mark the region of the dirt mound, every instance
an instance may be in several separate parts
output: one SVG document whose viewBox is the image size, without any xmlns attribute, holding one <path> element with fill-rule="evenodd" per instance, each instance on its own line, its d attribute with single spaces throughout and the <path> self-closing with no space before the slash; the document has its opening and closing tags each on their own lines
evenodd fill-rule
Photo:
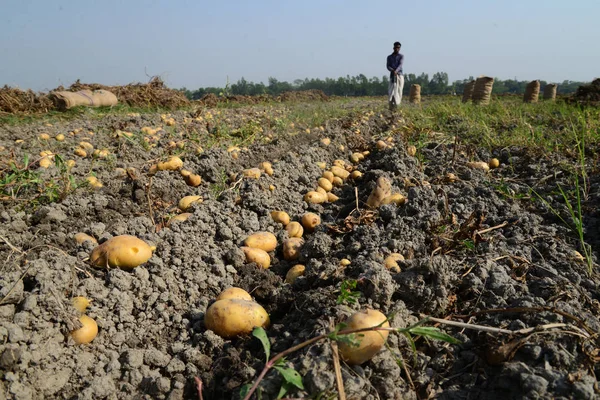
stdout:
<svg viewBox="0 0 600 400">
<path fill-rule="evenodd" d="M 285 92 L 278 96 L 277 100 L 280 101 L 328 101 L 328 96 L 321 90 L 307 90 L 305 91 L 297 91 Z"/>
<path fill-rule="evenodd" d="M 47 95 L 35 93 L 31 90 L 24 91 L 20 89 L 6 86 L 0 89 L 0 113 L 42 113 L 53 109 L 53 104 Z"/>
<path fill-rule="evenodd" d="M 154 77 L 147 83 L 143 83 L 129 84 L 125 86 L 109 86 L 93 83 L 90 84 L 82 83 L 78 80 L 68 88 L 69 91 L 92 90 L 97 90 L 101 89 L 110 91 L 116 95 L 120 103 L 125 103 L 131 106 L 142 107 L 158 107 L 170 109 L 174 109 L 188 105 L 190 103 L 183 92 L 173 89 L 168 88 L 159 77 Z M 61 87 L 55 90 L 63 90 Z"/>
<path fill-rule="evenodd" d="M 593 105 L 595 106 L 600 105 L 600 78 L 597 78 L 587 85 L 583 85 L 579 87 L 573 96 L 569 98 L 568 103 L 577 103 L 583 105 Z"/>
</svg>

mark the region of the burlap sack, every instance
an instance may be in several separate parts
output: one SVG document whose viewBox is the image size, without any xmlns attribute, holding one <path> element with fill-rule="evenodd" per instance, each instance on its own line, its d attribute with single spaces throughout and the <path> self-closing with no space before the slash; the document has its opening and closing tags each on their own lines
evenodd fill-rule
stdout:
<svg viewBox="0 0 600 400">
<path fill-rule="evenodd" d="M 548 100 L 555 101 L 557 92 L 557 84 L 547 84 L 544 88 L 543 99 Z"/>
<path fill-rule="evenodd" d="M 471 100 L 476 80 L 472 80 L 472 81 L 466 84 L 464 88 L 462 100 L 463 104 Z"/>
<path fill-rule="evenodd" d="M 536 103 L 538 100 L 540 88 L 540 80 L 536 80 L 531 82 L 526 86 L 524 97 L 523 100 L 526 103 Z"/>
<path fill-rule="evenodd" d="M 409 102 L 415 104 L 419 104 L 421 101 L 421 86 L 418 84 L 412 84 L 410 88 Z"/>
<path fill-rule="evenodd" d="M 118 103 L 117 97 L 112 93 L 106 90 L 97 90 L 93 91 L 89 90 L 82 90 L 77 92 L 59 91 L 50 93 L 49 97 L 53 100 L 56 108 L 60 110 L 66 110 L 74 107 L 83 105 L 84 106 L 96 107 L 105 106 L 112 106 Z"/>
<path fill-rule="evenodd" d="M 476 79 L 474 87 L 472 96 L 472 100 L 474 104 L 485 105 L 489 104 L 491 97 L 491 93 L 493 88 L 494 78 L 490 77 L 482 76 Z"/>
</svg>

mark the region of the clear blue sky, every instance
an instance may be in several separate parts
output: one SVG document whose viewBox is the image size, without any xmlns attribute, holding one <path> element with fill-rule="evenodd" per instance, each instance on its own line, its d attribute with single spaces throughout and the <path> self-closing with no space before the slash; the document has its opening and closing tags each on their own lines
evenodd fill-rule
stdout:
<svg viewBox="0 0 600 400">
<path fill-rule="evenodd" d="M 161 75 L 170 87 L 195 89 L 207 86 L 224 86 L 228 77 L 232 84 L 243 76 L 250 81 L 267 83 L 268 76 L 291 82 L 296 79 L 336 77 L 363 73 L 368 77 L 386 75 L 385 58 L 391 52 L 393 41 L 401 40 L 405 73 L 421 73 L 448 72 L 451 81 L 484 74 L 505 79 L 561 81 L 566 79 L 588 81 L 600 76 L 600 0 L 545 0 L 331 1 L 325 0 L 275 1 L 111 0 L 0 0 L 0 86 L 5 84 L 37 90 L 49 90 L 61 84 L 69 85 L 79 78 L 84 82 L 95 82 L 112 85 L 147 81 L 147 75 Z"/>
</svg>

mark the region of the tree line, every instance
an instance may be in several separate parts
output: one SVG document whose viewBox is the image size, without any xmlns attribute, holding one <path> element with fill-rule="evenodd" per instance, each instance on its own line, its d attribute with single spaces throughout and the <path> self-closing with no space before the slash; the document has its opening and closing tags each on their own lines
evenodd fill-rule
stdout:
<svg viewBox="0 0 600 400">
<path fill-rule="evenodd" d="M 267 84 L 250 82 L 243 77 L 235 83 L 221 87 L 205 87 L 192 91 L 186 88 L 179 89 L 191 100 L 197 100 L 210 93 L 218 95 L 261 95 L 265 94 L 277 96 L 286 91 L 320 90 L 328 95 L 345 96 L 387 96 L 389 79 L 386 74 L 380 78 L 375 77 L 369 78 L 362 74 L 355 76 L 340 77 L 336 79 L 328 78 L 297 79 L 292 82 L 281 81 L 269 76 Z M 462 94 L 465 85 L 474 79 L 471 75 L 468 79 L 458 80 L 450 83 L 446 72 L 435 72 L 431 78 L 427 73 L 405 75 L 404 94 L 408 94 L 411 84 L 419 84 L 421 88 L 421 95 Z M 493 89 L 493 94 L 521 94 L 525 92 L 525 87 L 531 81 L 519 81 L 515 79 L 504 80 L 495 78 Z M 579 86 L 588 83 L 566 80 L 558 84 L 558 94 L 569 94 L 575 92 Z M 540 81 L 542 89 L 549 82 Z"/>
</svg>

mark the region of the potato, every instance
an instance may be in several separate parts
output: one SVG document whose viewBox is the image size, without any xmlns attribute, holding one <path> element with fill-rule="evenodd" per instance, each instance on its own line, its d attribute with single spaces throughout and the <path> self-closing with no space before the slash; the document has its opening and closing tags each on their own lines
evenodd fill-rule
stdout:
<svg viewBox="0 0 600 400">
<path fill-rule="evenodd" d="M 476 169 L 480 169 L 485 171 L 489 171 L 490 167 L 488 164 L 489 163 L 481 162 L 467 162 L 466 165 L 471 168 Z"/>
<path fill-rule="evenodd" d="M 186 196 L 181 199 L 178 204 L 178 208 L 182 211 L 185 211 L 189 209 L 193 203 L 202 203 L 203 201 L 202 196 L 194 195 L 189 195 L 191 196 Z"/>
<path fill-rule="evenodd" d="M 284 259 L 289 261 L 298 259 L 300 255 L 300 250 L 304 243 L 303 239 L 295 237 L 292 237 L 283 242 L 283 251 Z"/>
<path fill-rule="evenodd" d="M 160 162 L 156 165 L 159 171 L 169 170 L 173 171 L 181 169 L 183 166 L 183 162 L 179 157 L 175 156 L 173 156 L 166 162 Z"/>
<path fill-rule="evenodd" d="M 128 235 L 121 235 L 113 237 L 95 248 L 90 255 L 90 262 L 97 267 L 104 267 L 108 266 L 112 267 L 133 268 L 148 261 L 152 256 L 152 249 L 146 242 L 136 237 Z"/>
<path fill-rule="evenodd" d="M 64 141 L 65 139 L 65 135 L 63 134 L 59 134 L 54 138 L 58 141 Z"/>
<path fill-rule="evenodd" d="M 289 236 L 299 238 L 303 236 L 303 232 L 304 230 L 302 226 L 299 222 L 294 221 L 289 223 L 286 227 L 286 231 L 287 231 Z"/>
<path fill-rule="evenodd" d="M 304 197 L 304 201 L 308 203 L 317 204 L 321 204 L 327 201 L 327 196 L 324 194 L 317 191 L 309 191 Z"/>
<path fill-rule="evenodd" d="M 407 149 L 407 154 L 412 157 L 414 157 L 416 154 L 417 150 L 415 146 L 413 145 L 408 145 L 406 151 Z"/>
<path fill-rule="evenodd" d="M 98 326 L 95 320 L 85 315 L 79 316 L 79 322 L 84 326 L 71 332 L 71 336 L 76 344 L 85 344 L 89 343 L 97 336 L 98 332 Z"/>
<path fill-rule="evenodd" d="M 343 360 L 350 365 L 360 365 L 371 359 L 384 345 L 388 336 L 389 331 L 366 331 L 355 335 L 360 342 L 358 347 L 348 343 L 338 342 L 339 350 Z M 389 327 L 389 323 L 385 315 L 378 311 L 370 309 L 365 311 L 354 313 L 346 322 L 347 325 L 345 329 L 349 330 L 366 328 L 379 326 L 384 327 Z"/>
<path fill-rule="evenodd" d="M 321 219 L 320 216 L 314 213 L 305 213 L 302 217 L 301 221 L 302 225 L 307 232 L 313 232 L 316 226 L 317 226 L 321 223 Z"/>
<path fill-rule="evenodd" d="M 406 197 L 401 194 L 395 193 L 397 194 L 392 194 L 386 197 L 381 201 L 380 205 L 392 204 L 401 205 L 405 203 L 406 201 Z"/>
<path fill-rule="evenodd" d="M 78 156 L 83 158 L 87 157 L 87 152 L 82 148 L 77 148 L 74 150 L 74 154 Z"/>
<path fill-rule="evenodd" d="M 180 172 L 181 175 L 188 186 L 196 187 L 200 185 L 201 183 L 201 178 L 199 175 L 193 174 L 190 171 L 182 169 Z"/>
<path fill-rule="evenodd" d="M 367 206 L 374 208 L 379 207 L 383 199 L 391 195 L 391 183 L 387 178 L 383 177 L 379 177 L 377 180 L 377 184 L 367 200 Z"/>
<path fill-rule="evenodd" d="M 327 191 L 320 186 L 316 186 L 318 187 L 314 190 L 317 192 L 322 194 L 326 196 L 327 195 Z"/>
<path fill-rule="evenodd" d="M 69 159 L 71 160 L 67 160 L 66 165 L 69 169 L 70 168 L 74 167 L 76 163 L 75 160 Z"/>
<path fill-rule="evenodd" d="M 79 143 L 79 146 L 85 150 L 89 152 L 93 151 L 94 148 L 92 144 L 88 142 L 84 141 L 83 141 Z"/>
<path fill-rule="evenodd" d="M 350 174 L 350 173 L 341 167 L 333 165 L 330 170 L 334 175 L 335 176 L 340 178 L 344 180 L 348 178 Z"/>
<path fill-rule="evenodd" d="M 264 162 L 260 164 L 259 168 L 262 170 L 264 170 L 267 175 L 272 176 L 274 173 L 271 163 L 267 162 Z"/>
<path fill-rule="evenodd" d="M 86 180 L 90 185 L 91 186 L 95 188 L 99 188 L 103 187 L 103 184 L 94 176 L 90 176 L 86 178 Z"/>
<path fill-rule="evenodd" d="M 282 211 L 272 211 L 270 214 L 273 220 L 276 222 L 283 224 L 284 226 L 289 224 L 290 222 L 290 217 L 286 212 Z"/>
<path fill-rule="evenodd" d="M 231 287 L 226 289 L 217 296 L 216 301 L 228 299 L 238 299 L 242 300 L 253 301 L 253 300 L 250 294 L 244 290 L 240 288 L 235 287 Z"/>
<path fill-rule="evenodd" d="M 357 180 L 355 179 L 360 179 L 362 177 L 362 173 L 360 171 L 356 170 L 350 174 L 350 176 L 351 178 Z"/>
<path fill-rule="evenodd" d="M 43 140 L 49 140 L 50 138 L 49 134 L 45 133 L 42 133 L 38 135 L 38 139 Z"/>
<path fill-rule="evenodd" d="M 81 296 L 75 296 L 71 301 L 72 304 L 75 309 L 81 313 L 84 313 L 87 308 L 91 302 L 90 300 L 85 297 Z"/>
<path fill-rule="evenodd" d="M 333 173 L 330 171 L 324 171 L 322 177 L 326 179 L 332 183 L 333 183 L 334 177 Z"/>
<path fill-rule="evenodd" d="M 389 270 L 393 272 L 398 273 L 400 272 L 400 266 L 398 265 L 398 261 L 403 261 L 404 257 L 399 253 L 393 253 L 391 254 L 385 258 L 384 263 L 385 267 Z"/>
<path fill-rule="evenodd" d="M 93 237 L 85 233 L 81 232 L 80 232 L 74 235 L 74 237 L 75 241 L 79 244 L 83 244 L 84 242 L 89 241 L 95 244 L 97 244 L 97 240 Z"/>
<path fill-rule="evenodd" d="M 251 168 L 249 169 L 245 169 L 242 173 L 244 177 L 249 178 L 255 179 L 259 179 L 261 175 L 261 173 L 260 169 L 256 168 Z"/>
<path fill-rule="evenodd" d="M 265 269 L 269 269 L 271 261 L 269 254 L 265 251 L 261 249 L 244 246 L 240 248 L 244 251 L 248 263 L 255 263 Z"/>
<path fill-rule="evenodd" d="M 455 174 L 451 173 L 447 173 L 444 177 L 443 181 L 447 183 L 453 183 L 458 180 L 458 178 Z"/>
<path fill-rule="evenodd" d="M 300 264 L 298 264 L 289 269 L 286 275 L 285 282 L 289 284 L 293 284 L 296 279 L 300 276 L 303 276 L 305 272 L 305 266 Z"/>
<path fill-rule="evenodd" d="M 181 222 L 185 221 L 192 215 L 194 215 L 191 213 L 182 213 L 170 218 L 166 225 L 168 227 L 169 227 L 175 222 Z"/>
<path fill-rule="evenodd" d="M 322 177 L 318 179 L 318 183 L 319 187 L 323 188 L 326 192 L 328 192 L 332 190 L 333 184 L 332 186 L 332 181 L 331 181 L 326 178 Z"/>
<path fill-rule="evenodd" d="M 249 236 L 244 240 L 244 244 L 249 247 L 263 250 L 267 252 L 273 251 L 277 246 L 277 239 L 275 235 L 271 232 L 261 231 L 262 232 L 257 232 Z"/>
<path fill-rule="evenodd" d="M 497 158 L 493 158 L 489 161 L 488 166 L 489 164 L 489 168 L 494 169 L 499 167 L 500 163 L 500 162 Z"/>
<path fill-rule="evenodd" d="M 327 167 L 326 163 L 324 162 L 317 162 L 316 164 L 319 168 L 324 169 Z"/>
<path fill-rule="evenodd" d="M 322 140 L 321 138 L 321 143 L 326 146 L 328 146 L 331 142 L 332 141 L 328 138 L 323 138 Z"/>
<path fill-rule="evenodd" d="M 339 198 L 339 197 L 332 193 L 333 192 L 328 192 L 327 195 L 327 201 L 330 202 L 334 202 L 340 199 Z"/>
<path fill-rule="evenodd" d="M 335 159 L 333 163 L 333 166 L 337 166 L 343 168 L 345 167 L 345 161 L 340 159 Z"/>
<path fill-rule="evenodd" d="M 50 167 L 53 163 L 51 159 L 47 156 L 43 156 L 39 161 L 39 166 L 46 169 Z"/>
<path fill-rule="evenodd" d="M 345 258 L 340 260 L 340 265 L 343 266 L 347 266 L 351 264 L 351 261 Z"/>
<path fill-rule="evenodd" d="M 361 153 L 356 152 L 351 155 L 350 160 L 355 164 L 359 163 L 360 161 L 364 159 L 364 155 Z"/>
<path fill-rule="evenodd" d="M 333 185 L 337 187 L 343 186 L 343 181 L 341 177 L 336 176 L 333 181 Z"/>
<path fill-rule="evenodd" d="M 265 309 L 256 302 L 234 298 L 219 300 L 214 303 L 207 309 L 204 319 L 204 323 L 207 329 L 211 330 L 216 334 L 224 338 L 230 338 L 251 333 L 255 327 L 268 327 L 269 323 L 269 317 Z"/>
<path fill-rule="evenodd" d="M 382 140 L 378 140 L 376 144 L 377 149 L 382 150 L 388 147 L 388 144 Z"/>
<path fill-rule="evenodd" d="M 362 155 L 366 157 L 367 156 L 371 153 L 370 152 L 369 150 L 366 150 L 362 152 Z"/>
</svg>

